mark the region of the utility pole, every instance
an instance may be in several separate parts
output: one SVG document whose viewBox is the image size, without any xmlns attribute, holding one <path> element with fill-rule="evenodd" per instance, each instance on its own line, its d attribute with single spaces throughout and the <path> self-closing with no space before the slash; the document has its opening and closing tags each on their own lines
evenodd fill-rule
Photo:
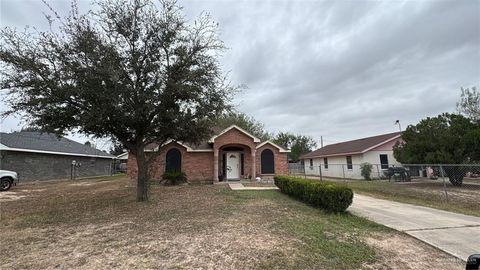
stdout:
<svg viewBox="0 0 480 270">
<path fill-rule="evenodd" d="M 323 136 L 321 136 L 321 148 L 323 148 Z"/>
<path fill-rule="evenodd" d="M 395 125 L 398 125 L 399 127 L 399 131 L 402 132 L 400 121 L 401 120 L 396 120 Z"/>
</svg>

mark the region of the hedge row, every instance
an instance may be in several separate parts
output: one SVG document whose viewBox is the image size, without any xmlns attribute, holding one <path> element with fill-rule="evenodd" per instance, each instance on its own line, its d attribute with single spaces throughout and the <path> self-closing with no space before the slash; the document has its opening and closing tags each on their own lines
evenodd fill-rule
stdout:
<svg viewBox="0 0 480 270">
<path fill-rule="evenodd" d="M 319 182 L 318 180 L 312 180 L 295 177 L 285 176 L 275 176 L 274 178 L 276 186 L 280 189 L 281 192 L 303 201 L 331 212 L 343 212 L 351 205 L 353 198 L 353 192 L 350 188 L 343 186 L 339 186 L 332 183 Z"/>
</svg>

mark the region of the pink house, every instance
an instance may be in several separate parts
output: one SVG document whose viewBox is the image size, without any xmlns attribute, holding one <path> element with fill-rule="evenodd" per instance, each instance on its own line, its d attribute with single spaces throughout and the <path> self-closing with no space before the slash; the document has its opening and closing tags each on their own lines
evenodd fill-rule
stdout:
<svg viewBox="0 0 480 270">
<path fill-rule="evenodd" d="M 304 155 L 300 158 L 304 161 L 305 173 L 312 175 L 319 175 L 321 170 L 322 175 L 328 177 L 361 179 L 363 178 L 360 171 L 360 164 L 365 163 L 369 163 L 373 165 L 373 175 L 382 175 L 384 170 L 391 166 L 401 166 L 401 164 L 397 161 L 393 155 L 393 146 L 399 141 L 401 141 L 401 132 L 395 132 L 349 141 L 328 145 Z"/>
</svg>

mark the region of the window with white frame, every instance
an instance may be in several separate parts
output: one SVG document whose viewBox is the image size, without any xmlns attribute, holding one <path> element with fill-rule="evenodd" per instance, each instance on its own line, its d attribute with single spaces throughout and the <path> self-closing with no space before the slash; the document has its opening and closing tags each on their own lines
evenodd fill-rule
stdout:
<svg viewBox="0 0 480 270">
<path fill-rule="evenodd" d="M 384 169 L 388 169 L 389 165 L 388 164 L 388 155 L 386 154 L 382 154 L 378 155 L 380 156 L 380 162 L 382 171 Z"/>
<path fill-rule="evenodd" d="M 352 170 L 353 169 L 352 156 L 346 156 L 347 168 L 348 170 Z"/>
</svg>

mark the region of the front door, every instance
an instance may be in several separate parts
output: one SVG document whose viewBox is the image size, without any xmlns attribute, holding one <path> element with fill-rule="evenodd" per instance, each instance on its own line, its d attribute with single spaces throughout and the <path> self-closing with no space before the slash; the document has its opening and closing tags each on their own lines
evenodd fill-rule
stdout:
<svg viewBox="0 0 480 270">
<path fill-rule="evenodd" d="M 240 177 L 240 153 L 231 152 L 226 154 L 226 159 L 227 159 L 226 163 L 226 167 L 227 179 L 239 179 Z"/>
</svg>

